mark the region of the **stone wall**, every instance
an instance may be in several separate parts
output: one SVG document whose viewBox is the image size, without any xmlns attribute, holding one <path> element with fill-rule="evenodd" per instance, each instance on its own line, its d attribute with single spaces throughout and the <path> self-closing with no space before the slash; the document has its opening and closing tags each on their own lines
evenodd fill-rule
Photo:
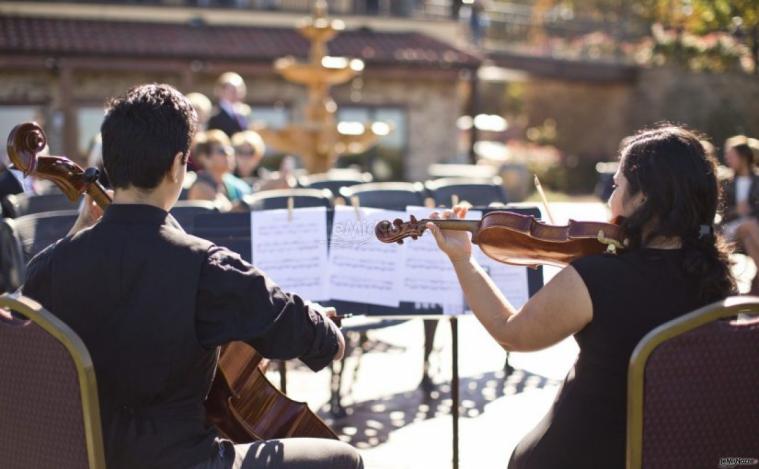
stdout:
<svg viewBox="0 0 759 469">
<path fill-rule="evenodd" d="M 632 82 L 600 83 L 530 78 L 525 85 L 524 105 L 530 125 L 540 125 L 547 117 L 557 121 L 557 146 L 568 154 L 588 159 L 598 160 L 615 158 L 620 140 L 638 129 L 664 120 L 682 123 L 706 133 L 718 147 L 729 136 L 742 132 L 759 137 L 759 81 L 756 76 L 740 74 L 691 73 L 672 68 L 640 69 L 636 79 Z"/>
</svg>

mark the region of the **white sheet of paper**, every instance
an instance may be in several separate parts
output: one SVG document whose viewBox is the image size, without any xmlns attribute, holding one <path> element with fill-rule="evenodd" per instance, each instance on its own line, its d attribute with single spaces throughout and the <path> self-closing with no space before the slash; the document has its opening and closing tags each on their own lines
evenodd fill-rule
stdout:
<svg viewBox="0 0 759 469">
<path fill-rule="evenodd" d="M 431 233 L 425 231 L 422 237 L 415 241 L 408 240 L 407 243 L 414 243 L 406 249 L 405 266 L 402 273 L 401 301 L 408 301 L 418 303 L 433 303 L 442 305 L 444 314 L 455 315 L 464 313 L 464 297 L 451 262 L 447 257 L 438 247 Z M 428 218 L 435 209 L 409 206 L 407 210 L 407 216 L 413 215 L 418 219 Z M 481 219 L 481 211 L 469 211 L 468 219 Z"/>
<path fill-rule="evenodd" d="M 473 253 L 474 257 L 487 272 L 496 285 L 506 298 L 515 308 L 519 309 L 526 303 L 529 298 L 527 267 L 509 265 L 494 260 L 485 255 L 479 247 L 475 245 Z"/>
<path fill-rule="evenodd" d="M 295 293 L 307 300 L 319 301 L 328 299 L 325 272 L 328 267 L 327 238 L 327 210 L 323 207 L 293 209 L 291 221 L 287 210 L 268 210 L 251 212 L 251 234 L 252 256 L 255 266 L 264 272 L 285 291 Z"/>
<path fill-rule="evenodd" d="M 354 207 L 336 206 L 335 208 L 329 257 L 328 292 L 331 299 L 394 307 L 399 306 L 400 296 L 401 269 L 403 268 L 403 257 L 406 250 L 404 245 L 382 243 L 376 238 L 375 227 L 378 221 L 405 217 L 405 212 L 393 211 L 369 208 L 359 208 L 359 218 Z"/>
</svg>

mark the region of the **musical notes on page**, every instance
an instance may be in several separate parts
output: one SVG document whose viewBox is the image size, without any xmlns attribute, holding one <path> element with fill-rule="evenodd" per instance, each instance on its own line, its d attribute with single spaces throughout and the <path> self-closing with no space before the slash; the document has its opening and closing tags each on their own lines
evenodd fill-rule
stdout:
<svg viewBox="0 0 759 469">
<path fill-rule="evenodd" d="M 404 267 L 402 273 L 401 300 L 418 303 L 434 303 L 442 305 L 444 314 L 456 315 L 464 312 L 465 307 L 463 293 L 452 265 L 448 258 L 437 246 L 431 233 L 425 231 L 422 237 L 415 241 L 408 241 L 414 243 L 413 247 L 407 250 Z M 428 218 L 433 209 L 422 207 L 407 207 L 407 216 L 413 215 L 419 219 Z M 481 219 L 481 213 L 476 211 L 469 211 L 467 219 Z"/>
<path fill-rule="evenodd" d="M 330 299 L 394 307 L 399 306 L 399 288 L 405 250 L 403 245 L 381 243 L 376 238 L 374 232 L 375 224 L 384 219 L 404 218 L 405 213 L 401 212 L 359 207 L 335 206 L 334 217 L 329 258 L 328 288 Z"/>
<path fill-rule="evenodd" d="M 326 279 L 325 273 L 328 268 L 327 233 L 327 210 L 323 207 L 293 209 L 291 213 L 288 209 L 257 211 L 251 212 L 251 239 L 252 255 L 255 266 L 264 272 L 285 291 L 295 293 L 304 298 L 317 301 L 328 299 Z"/>
</svg>

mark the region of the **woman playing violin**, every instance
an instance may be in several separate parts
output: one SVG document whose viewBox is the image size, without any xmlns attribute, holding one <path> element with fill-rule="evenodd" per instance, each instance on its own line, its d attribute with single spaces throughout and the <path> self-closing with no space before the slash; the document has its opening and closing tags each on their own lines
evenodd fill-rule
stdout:
<svg viewBox="0 0 759 469">
<path fill-rule="evenodd" d="M 626 395 L 626 373 L 631 352 L 643 336 L 658 325 L 731 294 L 735 288 L 726 253 L 711 228 L 718 205 L 719 188 L 713 159 L 707 157 L 697 135 L 680 127 L 667 125 L 640 133 L 624 141 L 618 170 L 614 177 L 616 187 L 609 201 L 612 218 L 624 217 L 622 224 L 627 240 L 627 249 L 619 254 L 598 254 L 578 258 L 562 270 L 520 309 L 515 309 L 472 258 L 471 243 L 467 233 L 440 229 L 432 223 L 427 224 L 439 246 L 450 258 L 472 311 L 496 341 L 509 351 L 530 351 L 542 349 L 573 335 L 581 348 L 576 363 L 567 376 L 552 408 L 542 421 L 516 446 L 508 468 L 623 468 L 625 463 Z M 467 208 L 457 207 L 442 214 L 442 218 L 463 218 Z"/>
</svg>

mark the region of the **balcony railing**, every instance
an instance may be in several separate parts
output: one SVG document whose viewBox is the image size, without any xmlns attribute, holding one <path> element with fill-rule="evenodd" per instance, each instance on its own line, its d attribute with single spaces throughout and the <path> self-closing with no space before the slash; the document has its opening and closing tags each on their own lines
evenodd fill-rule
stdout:
<svg viewBox="0 0 759 469">
<path fill-rule="evenodd" d="M 453 4 L 457 0 L 327 0 L 330 15 L 359 15 L 401 17 L 432 19 L 447 19 L 453 17 Z M 297 13 L 307 13 L 313 8 L 314 0 L 72 0 L 37 0 L 58 3 L 73 3 L 138 5 L 149 6 L 220 8 Z"/>
</svg>

